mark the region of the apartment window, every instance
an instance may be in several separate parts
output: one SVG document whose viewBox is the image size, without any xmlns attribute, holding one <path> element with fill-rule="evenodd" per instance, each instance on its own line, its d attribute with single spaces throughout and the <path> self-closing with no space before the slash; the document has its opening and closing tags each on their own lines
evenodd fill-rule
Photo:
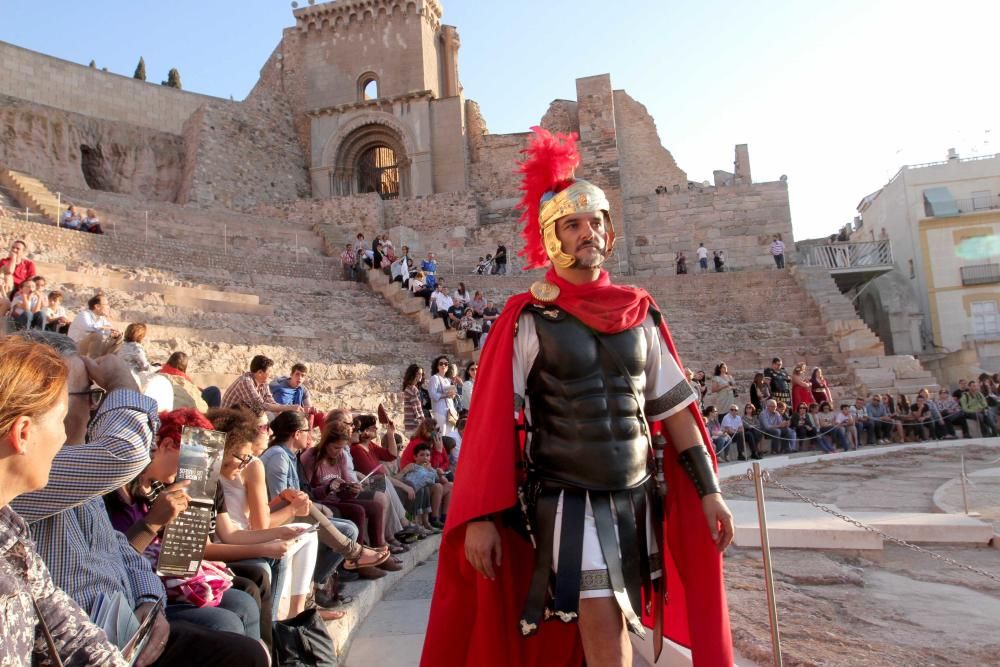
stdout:
<svg viewBox="0 0 1000 667">
<path fill-rule="evenodd" d="M 1000 334 L 1000 313 L 998 309 L 996 301 L 980 301 L 971 303 L 971 309 L 973 329 L 973 334 L 978 336 L 996 334 Z"/>
</svg>

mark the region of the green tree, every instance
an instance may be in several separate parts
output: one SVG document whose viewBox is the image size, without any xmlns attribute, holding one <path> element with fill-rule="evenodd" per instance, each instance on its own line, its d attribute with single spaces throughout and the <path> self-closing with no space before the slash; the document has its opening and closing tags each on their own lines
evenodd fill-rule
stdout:
<svg viewBox="0 0 1000 667">
<path fill-rule="evenodd" d="M 139 61 L 134 74 L 134 78 L 139 80 L 146 81 L 146 69 L 143 57 L 140 57 Z"/>
<path fill-rule="evenodd" d="M 168 73 L 168 80 L 161 82 L 161 85 L 172 87 L 178 89 L 182 89 L 181 81 L 179 73 L 176 68 L 171 68 Z"/>
</svg>

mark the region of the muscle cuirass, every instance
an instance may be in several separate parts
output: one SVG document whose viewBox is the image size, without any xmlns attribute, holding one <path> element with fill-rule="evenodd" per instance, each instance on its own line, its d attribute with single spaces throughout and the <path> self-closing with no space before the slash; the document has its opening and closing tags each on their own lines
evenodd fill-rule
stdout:
<svg viewBox="0 0 1000 667">
<path fill-rule="evenodd" d="M 622 364 L 627 369 L 637 390 L 643 391 L 648 350 L 646 338 L 639 327 L 611 335 L 603 335 L 588 328 L 575 318 L 556 307 L 527 308 L 534 316 L 540 350 L 527 378 L 526 399 L 530 408 L 530 437 L 526 454 L 534 474 L 541 478 L 595 491 L 619 490 L 633 487 L 648 479 L 649 445 L 643 426 L 639 403 L 621 369 Z"/>
</svg>

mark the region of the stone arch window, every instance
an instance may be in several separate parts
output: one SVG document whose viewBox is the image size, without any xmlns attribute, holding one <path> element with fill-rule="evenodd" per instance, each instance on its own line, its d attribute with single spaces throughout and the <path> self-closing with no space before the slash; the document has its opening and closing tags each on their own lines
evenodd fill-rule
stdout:
<svg viewBox="0 0 1000 667">
<path fill-rule="evenodd" d="M 377 99 L 379 96 L 379 83 L 377 75 L 372 72 L 367 72 L 359 77 L 358 82 L 358 97 L 359 101 L 365 101 Z"/>
<path fill-rule="evenodd" d="M 384 199 L 392 199 L 409 195 L 409 175 L 411 163 L 403 141 L 395 129 L 381 123 L 373 122 L 359 127 L 344 138 L 337 148 L 330 175 L 330 192 L 332 196 L 343 196 L 375 192 Z"/>
</svg>

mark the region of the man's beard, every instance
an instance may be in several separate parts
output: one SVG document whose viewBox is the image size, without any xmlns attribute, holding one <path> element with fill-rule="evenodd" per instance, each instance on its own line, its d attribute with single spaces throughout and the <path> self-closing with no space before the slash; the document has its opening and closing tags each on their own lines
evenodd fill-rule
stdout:
<svg viewBox="0 0 1000 667">
<path fill-rule="evenodd" d="M 604 263 L 607 258 L 606 245 L 606 240 L 602 238 L 602 241 L 593 243 L 583 247 L 591 247 L 597 250 L 598 255 L 589 254 L 585 259 L 581 259 L 577 253 L 581 252 L 585 248 L 579 248 L 574 255 L 574 261 L 571 268 L 578 269 L 587 269 L 598 268 Z"/>
</svg>

